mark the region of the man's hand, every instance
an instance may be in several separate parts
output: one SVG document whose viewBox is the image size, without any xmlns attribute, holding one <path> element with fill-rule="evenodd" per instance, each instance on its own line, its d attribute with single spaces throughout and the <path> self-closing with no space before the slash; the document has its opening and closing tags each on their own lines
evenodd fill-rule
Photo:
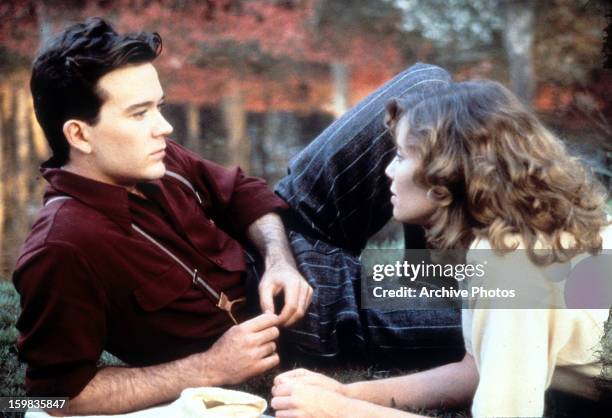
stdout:
<svg viewBox="0 0 612 418">
<path fill-rule="evenodd" d="M 272 212 L 263 216 L 251 224 L 248 229 L 247 234 L 264 259 L 266 269 L 259 286 L 259 291 L 261 307 L 264 312 L 275 313 L 274 297 L 282 292 L 284 297 L 284 305 L 279 317 L 279 325 L 287 326 L 294 323 L 303 317 L 310 303 L 312 295 L 312 288 L 298 271 L 290 248 L 282 222 L 279 216 Z"/>
<path fill-rule="evenodd" d="M 312 295 L 312 289 L 303 277 L 293 266 L 285 264 L 276 264 L 266 270 L 259 284 L 259 292 L 261 308 L 263 312 L 275 313 L 274 301 L 274 297 L 283 291 L 284 296 L 284 306 L 279 315 L 279 325 L 289 326 L 303 317 L 310 303 Z"/>
<path fill-rule="evenodd" d="M 210 368 L 214 369 L 214 374 L 222 377 L 223 384 L 238 384 L 249 378 L 262 373 L 278 365 L 279 357 L 276 351 L 276 345 L 275 340 L 279 337 L 278 322 L 278 316 L 271 314 L 262 314 L 243 323 L 234 326 L 224 333 L 220 339 L 205 353 L 192 355 L 193 359 L 197 365 L 198 355 L 204 355 L 213 361 L 202 362 L 203 370 L 198 371 L 204 376 L 211 374 Z"/>
<path fill-rule="evenodd" d="M 79 394 L 71 399 L 68 411 L 60 411 L 70 415 L 117 414 L 149 407 L 176 399 L 184 388 L 204 386 L 220 386 L 239 383 L 255 375 L 265 372 L 279 363 L 279 357 L 276 353 L 276 340 L 279 334 L 277 326 L 278 316 L 271 314 L 264 314 L 229 329 L 209 350 L 166 363 L 140 368 L 118 367 L 110 367 L 99 369 L 94 377 Z"/>
</svg>

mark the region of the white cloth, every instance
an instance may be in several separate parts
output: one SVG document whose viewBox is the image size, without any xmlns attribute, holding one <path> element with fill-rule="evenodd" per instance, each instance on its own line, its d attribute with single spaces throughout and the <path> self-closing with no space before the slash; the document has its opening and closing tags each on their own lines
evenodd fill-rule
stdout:
<svg viewBox="0 0 612 418">
<path fill-rule="evenodd" d="M 178 417 L 175 404 L 178 400 L 173 403 L 124 414 L 110 415 L 95 415 L 77 416 L 80 418 L 103 418 L 107 417 L 146 418 Z M 25 418 L 50 418 L 52 416 L 41 410 L 34 409 L 26 411 Z"/>
<path fill-rule="evenodd" d="M 74 416 L 74 418 L 106 418 L 110 417 L 141 418 L 186 418 L 184 414 L 182 414 L 176 405 L 177 399 L 174 403 L 125 414 L 111 415 L 102 415 Z M 26 418 L 52 418 L 52 416 L 41 410 L 30 410 L 25 415 Z M 274 418 L 271 416 L 263 414 L 260 418 Z"/>
<path fill-rule="evenodd" d="M 480 375 L 478 387 L 472 405 L 473 417 L 490 416 L 541 416 L 544 412 L 544 394 L 547 388 L 552 387 L 592 399 L 597 397 L 594 377 L 600 376 L 602 368 L 598 353 L 609 311 L 605 309 L 481 309 L 487 302 L 476 301 L 472 308 L 462 311 L 463 329 L 466 351 L 473 356 Z M 545 277 L 545 270 L 523 260 L 519 267 L 530 271 L 517 271 L 516 259 L 511 256 L 495 256 L 493 260 L 488 252 L 488 276 L 495 280 L 542 280 L 542 289 L 546 288 L 551 281 Z M 602 235 L 604 239 L 603 248 L 612 249 L 612 228 L 608 227 Z M 480 241 L 472 248 L 477 249 L 491 248 L 487 242 Z M 553 307 L 558 296 L 552 290 L 549 296 Z M 477 251 L 469 251 L 468 260 L 472 257 L 478 257 Z"/>
<path fill-rule="evenodd" d="M 205 398 L 206 401 L 213 400 L 217 400 L 222 401 L 226 404 L 251 405 L 259 411 L 265 411 L 267 404 L 264 399 L 254 395 L 243 392 L 211 387 L 204 388 L 190 388 L 183 390 L 180 397 L 172 403 L 129 413 L 112 415 L 99 415 L 77 416 L 80 418 L 97 418 L 114 417 L 139 418 L 230 418 L 224 414 L 214 413 L 214 409 L 206 410 L 202 403 Z M 45 418 L 52 416 L 41 410 L 30 410 L 24 415 L 28 418 Z M 250 418 L 254 416 L 252 410 L 248 415 L 239 414 L 231 414 L 231 417 L 240 418 Z M 272 418 L 267 415 L 260 415 L 261 418 Z"/>
</svg>

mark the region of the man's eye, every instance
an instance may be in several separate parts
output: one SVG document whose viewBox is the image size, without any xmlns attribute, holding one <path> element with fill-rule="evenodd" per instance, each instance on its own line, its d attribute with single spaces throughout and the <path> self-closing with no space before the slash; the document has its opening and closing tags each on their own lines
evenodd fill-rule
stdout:
<svg viewBox="0 0 612 418">
<path fill-rule="evenodd" d="M 399 161 L 401 161 L 405 158 L 398 152 L 400 151 L 396 152 L 395 158 Z"/>
<path fill-rule="evenodd" d="M 140 118 L 144 117 L 147 111 L 148 110 L 143 110 L 133 114 L 132 116 L 136 118 Z"/>
</svg>

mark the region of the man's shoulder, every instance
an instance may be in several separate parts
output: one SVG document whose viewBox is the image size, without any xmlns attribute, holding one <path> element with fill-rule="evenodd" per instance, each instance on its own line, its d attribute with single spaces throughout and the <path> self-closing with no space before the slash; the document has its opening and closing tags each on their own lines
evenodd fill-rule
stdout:
<svg viewBox="0 0 612 418">
<path fill-rule="evenodd" d="M 229 168 L 210 160 L 204 158 L 186 148 L 172 140 L 167 139 L 166 157 L 164 161 L 166 165 L 166 175 L 163 179 L 172 182 L 177 181 L 184 184 L 190 188 L 196 189 L 202 192 L 218 195 L 224 190 L 233 190 L 234 185 L 241 174 L 239 167 L 233 167 Z"/>
<path fill-rule="evenodd" d="M 17 264 L 17 269 L 35 254 L 46 251 L 65 251 L 70 253 L 85 252 L 89 247 L 94 248 L 104 241 L 99 232 L 108 233 L 117 228 L 110 220 L 97 211 L 83 204 L 75 199 L 67 197 L 47 202 L 41 209 L 21 249 Z"/>
</svg>

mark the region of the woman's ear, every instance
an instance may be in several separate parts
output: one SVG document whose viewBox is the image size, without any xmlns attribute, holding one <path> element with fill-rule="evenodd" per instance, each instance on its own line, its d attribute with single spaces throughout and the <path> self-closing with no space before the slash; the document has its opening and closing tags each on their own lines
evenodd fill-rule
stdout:
<svg viewBox="0 0 612 418">
<path fill-rule="evenodd" d="M 63 126 L 63 132 L 71 148 L 74 148 L 81 152 L 88 155 L 91 151 L 91 146 L 87 132 L 87 128 L 86 124 L 82 121 L 74 119 L 70 119 L 65 122 Z"/>
<path fill-rule="evenodd" d="M 392 132 L 395 128 L 403 112 L 403 107 L 398 99 L 392 99 L 387 102 L 386 107 L 386 113 L 384 119 L 384 123 L 388 130 Z"/>
</svg>

